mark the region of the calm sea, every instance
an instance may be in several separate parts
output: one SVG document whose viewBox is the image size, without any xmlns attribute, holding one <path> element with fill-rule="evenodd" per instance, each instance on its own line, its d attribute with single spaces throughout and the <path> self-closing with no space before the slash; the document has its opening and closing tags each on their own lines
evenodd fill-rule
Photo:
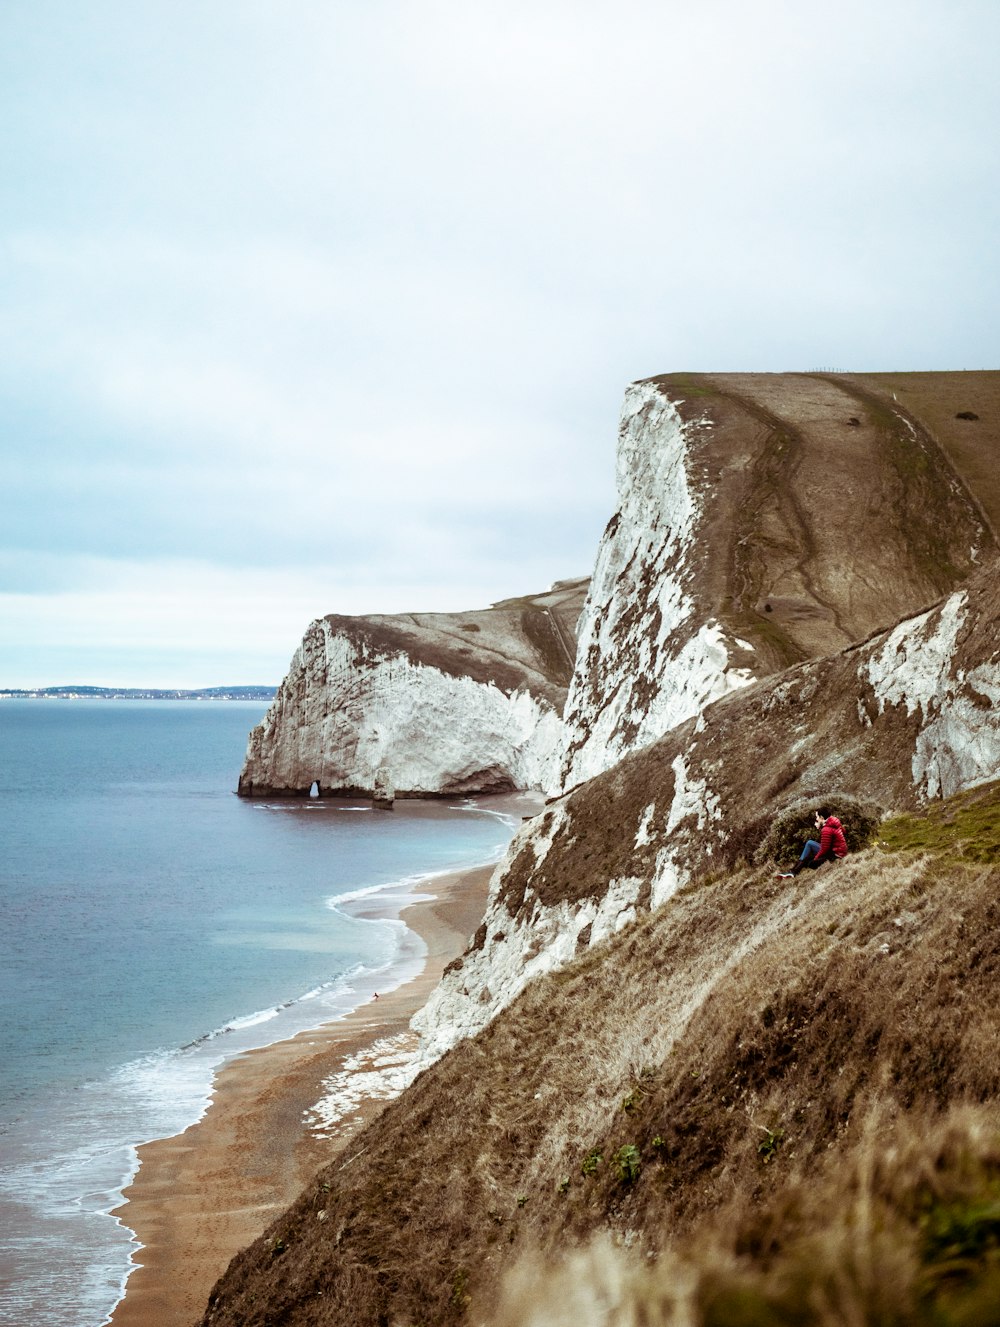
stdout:
<svg viewBox="0 0 1000 1327">
<path fill-rule="evenodd" d="M 373 812 L 364 802 L 245 802 L 232 795 L 249 731 L 266 709 L 256 702 L 0 701 L 0 992 L 4 1014 L 0 1022 L 0 1323 L 45 1327 L 100 1327 L 119 1298 L 132 1247 L 131 1232 L 109 1215 L 134 1172 L 138 1143 L 180 1132 L 203 1113 L 215 1069 L 228 1057 L 327 1021 L 418 972 L 423 945 L 399 920 L 371 921 L 350 915 L 350 899 L 381 889 L 404 905 L 436 872 L 497 859 L 518 819 L 488 804 L 398 803 L 394 813 Z"/>
</svg>

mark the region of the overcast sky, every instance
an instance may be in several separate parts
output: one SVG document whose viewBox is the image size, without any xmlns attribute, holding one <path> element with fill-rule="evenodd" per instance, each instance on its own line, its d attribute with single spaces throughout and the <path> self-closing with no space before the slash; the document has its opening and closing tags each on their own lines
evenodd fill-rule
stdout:
<svg viewBox="0 0 1000 1327">
<path fill-rule="evenodd" d="M 614 508 L 613 467 L 618 410 L 628 381 L 667 370 L 997 368 L 1000 6 L 993 0 L 787 0 L 394 0 L 3 0 L 0 4 L 0 494 L 0 686 L 79 682 L 172 687 L 279 681 L 308 621 L 321 614 L 474 608 L 590 571 L 600 532 Z"/>
</svg>

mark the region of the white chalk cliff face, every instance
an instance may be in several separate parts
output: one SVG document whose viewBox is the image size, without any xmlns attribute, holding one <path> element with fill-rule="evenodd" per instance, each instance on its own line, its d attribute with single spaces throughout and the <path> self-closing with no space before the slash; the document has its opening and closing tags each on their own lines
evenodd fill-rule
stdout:
<svg viewBox="0 0 1000 1327">
<path fill-rule="evenodd" d="M 371 794 L 381 785 L 398 794 L 425 795 L 551 788 L 555 777 L 561 734 L 560 716 L 549 702 L 521 690 L 507 694 L 494 684 L 450 675 L 398 653 L 358 659 L 355 642 L 322 619 L 311 626 L 293 661 L 278 698 L 259 728 L 252 733 L 241 788 L 261 795 L 308 790 L 315 781 L 320 795 Z"/>
<path fill-rule="evenodd" d="M 992 550 L 992 537 L 975 505 L 929 433 L 898 407 L 847 376 L 671 375 L 634 384 L 626 392 L 618 444 L 618 508 L 605 533 L 584 612 L 584 581 L 558 583 L 551 591 L 466 614 L 405 614 L 356 618 L 329 616 L 312 625 L 269 714 L 251 737 L 238 791 L 245 796 L 306 796 L 314 783 L 322 796 L 393 791 L 412 796 L 533 789 L 554 793 L 590 779 L 725 696 L 801 660 L 834 652 L 949 592 Z"/>
<path fill-rule="evenodd" d="M 320 796 L 362 795 L 435 796 L 553 788 L 557 780 L 561 740 L 561 710 L 575 646 L 574 629 L 587 582 L 562 583 L 547 593 L 474 613 L 355 618 L 331 616 L 312 623 L 266 717 L 251 733 L 238 791 L 248 797 L 307 796 L 315 783 Z"/>
<path fill-rule="evenodd" d="M 754 680 L 752 668 L 732 662 L 734 653 L 744 660 L 753 646 L 734 637 L 713 615 L 700 592 L 696 574 L 705 500 L 688 475 L 697 461 L 700 435 L 713 426 L 706 417 L 684 422 L 675 403 L 652 381 L 630 385 L 622 409 L 617 456 L 618 510 L 604 534 L 581 623 L 577 664 L 566 707 L 566 752 L 563 768 L 563 785 L 569 788 L 607 769 L 629 751 L 650 743 L 719 697 Z"/>
</svg>

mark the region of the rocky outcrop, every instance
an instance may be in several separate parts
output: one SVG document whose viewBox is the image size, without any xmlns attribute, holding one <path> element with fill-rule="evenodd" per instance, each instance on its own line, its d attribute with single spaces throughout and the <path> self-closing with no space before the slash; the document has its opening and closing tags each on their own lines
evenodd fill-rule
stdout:
<svg viewBox="0 0 1000 1327">
<path fill-rule="evenodd" d="M 581 624 L 577 666 L 567 703 L 563 786 L 572 787 L 655 739 L 729 692 L 799 661 L 836 651 L 958 586 L 995 547 L 987 518 L 928 429 L 872 380 L 816 375 L 668 375 L 633 384 L 625 396 L 616 461 L 619 505 L 604 534 Z"/>
<path fill-rule="evenodd" d="M 699 715 L 552 804 L 518 834 L 493 877 L 485 921 L 469 951 L 453 965 L 414 1024 L 423 1035 L 422 1058 L 429 1064 L 453 1044 L 484 1026 L 537 976 L 557 968 L 707 872 L 725 870 L 739 855 L 752 856 L 778 811 L 803 798 L 825 799 L 840 792 L 898 812 L 1000 777 L 1000 585 L 990 567 L 937 606 L 836 655 L 803 664 L 716 702 Z"/>
<path fill-rule="evenodd" d="M 587 581 L 560 582 L 545 594 L 505 601 L 486 610 L 461 614 L 416 614 L 360 617 L 328 616 L 311 624 L 267 715 L 251 733 L 237 791 L 245 797 L 307 796 L 314 787 L 320 796 L 446 796 L 523 789 L 551 790 L 556 782 L 562 741 L 561 714 L 575 653 L 575 630 Z"/>
</svg>

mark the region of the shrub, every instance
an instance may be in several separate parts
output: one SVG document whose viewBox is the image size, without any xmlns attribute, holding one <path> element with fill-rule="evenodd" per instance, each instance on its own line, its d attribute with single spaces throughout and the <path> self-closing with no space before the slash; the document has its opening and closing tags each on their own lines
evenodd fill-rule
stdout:
<svg viewBox="0 0 1000 1327">
<path fill-rule="evenodd" d="M 594 1174 L 603 1160 L 603 1156 L 599 1150 L 594 1149 L 585 1157 L 581 1164 L 581 1172 L 586 1176 Z"/>
<path fill-rule="evenodd" d="M 784 1139 L 784 1131 L 780 1128 L 773 1130 L 765 1129 L 765 1137 L 759 1142 L 757 1151 L 760 1158 L 766 1164 L 775 1157 Z"/>
<path fill-rule="evenodd" d="M 814 816 L 821 804 L 816 798 L 798 800 L 776 815 L 755 854 L 757 864 L 794 860 L 799 856 L 807 839 L 815 836 Z M 872 803 L 863 803 L 847 795 L 833 793 L 822 803 L 830 806 L 842 823 L 849 852 L 860 851 L 871 843 L 880 825 L 883 811 Z"/>
<path fill-rule="evenodd" d="M 615 1164 L 618 1170 L 619 1177 L 623 1183 L 630 1184 L 637 1179 L 641 1169 L 641 1160 L 639 1148 L 633 1144 L 626 1144 L 619 1149 L 614 1158 Z"/>
</svg>

